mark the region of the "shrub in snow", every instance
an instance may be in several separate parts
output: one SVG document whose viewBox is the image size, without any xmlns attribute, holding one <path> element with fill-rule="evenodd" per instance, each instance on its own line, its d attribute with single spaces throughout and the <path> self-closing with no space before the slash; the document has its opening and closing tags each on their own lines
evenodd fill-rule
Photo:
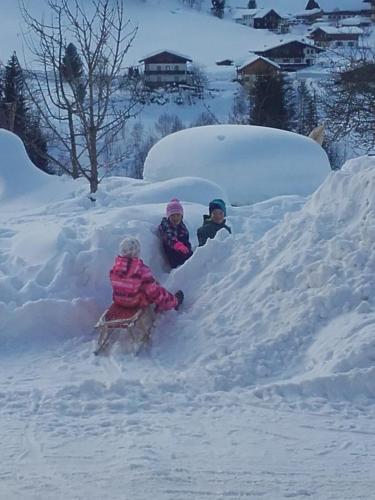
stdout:
<svg viewBox="0 0 375 500">
<path fill-rule="evenodd" d="M 183 130 L 165 137 L 151 148 L 144 164 L 144 179 L 150 181 L 158 181 L 186 176 L 196 176 L 211 180 L 222 186 L 227 191 L 231 204 L 240 205 L 253 203 L 281 195 L 295 194 L 305 196 L 316 190 L 330 171 L 329 159 L 323 149 L 311 139 L 291 132 L 264 127 L 244 125 L 213 125 Z"/>
</svg>

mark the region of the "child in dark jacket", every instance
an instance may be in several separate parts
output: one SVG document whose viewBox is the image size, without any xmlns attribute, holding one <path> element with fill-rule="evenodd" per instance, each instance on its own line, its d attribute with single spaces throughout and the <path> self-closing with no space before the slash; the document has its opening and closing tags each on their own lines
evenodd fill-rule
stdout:
<svg viewBox="0 0 375 500">
<path fill-rule="evenodd" d="M 221 199 L 213 199 L 209 204 L 209 215 L 203 215 L 203 225 L 197 230 L 197 234 L 199 246 L 204 246 L 208 238 L 213 239 L 216 235 L 216 234 L 220 229 L 225 228 L 231 234 L 231 229 L 228 225 L 227 227 L 225 218 L 226 214 L 226 209 L 225 202 Z"/>
<path fill-rule="evenodd" d="M 171 267 L 175 268 L 181 265 L 192 256 L 192 251 L 189 239 L 189 233 L 187 228 L 183 221 L 183 207 L 178 199 L 174 198 L 168 204 L 166 210 L 166 217 L 163 218 L 159 226 L 159 232 L 162 239 L 164 252 Z"/>
</svg>

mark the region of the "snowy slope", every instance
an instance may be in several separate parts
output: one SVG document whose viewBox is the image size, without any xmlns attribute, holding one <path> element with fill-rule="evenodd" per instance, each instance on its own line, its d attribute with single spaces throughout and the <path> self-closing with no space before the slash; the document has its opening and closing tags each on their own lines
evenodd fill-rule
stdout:
<svg viewBox="0 0 375 500">
<path fill-rule="evenodd" d="M 257 0 L 257 4 L 258 8 L 265 8 L 269 9 L 272 8 L 281 13 L 295 14 L 304 11 L 309 0 L 281 0 L 277 1 L 273 0 Z M 363 3 L 363 0 L 316 0 L 322 10 L 330 12 L 337 9 L 342 10 L 360 10 L 368 8 L 369 4 Z M 238 2 L 231 0 L 227 4 L 237 6 L 246 7 L 247 3 L 246 1 Z"/>
<path fill-rule="evenodd" d="M 375 388 L 374 299 L 374 221 L 375 158 L 365 157 L 348 162 L 342 170 L 331 174 L 311 197 L 281 196 L 250 206 L 228 208 L 228 220 L 234 236 L 222 233 L 198 250 L 182 268 L 167 273 L 154 231 L 164 212 L 166 202 L 175 194 L 182 199 L 194 247 L 196 243 L 195 233 L 210 198 L 226 195 L 219 186 L 197 179 L 179 179 L 154 184 L 120 178 L 108 179 L 93 206 L 79 182 L 55 200 L 39 199 L 41 191 L 35 185 L 26 196 L 7 180 L 8 196 L 0 213 L 0 398 L 1 467 L 0 498 L 34 500 L 43 498 L 145 499 L 151 490 L 156 500 L 191 500 L 199 498 L 303 498 L 334 499 L 373 498 Z M 182 288 L 187 296 L 183 308 L 158 317 L 150 350 L 135 358 L 116 352 L 109 358 L 95 358 L 92 354 L 95 338 L 92 327 L 111 295 L 107 274 L 119 242 L 126 233 L 140 237 L 144 260 L 171 291 Z M 18 156 L 17 166 L 27 178 L 32 167 Z M 10 151 L 18 144 L 7 134 L 2 144 Z M 0 174 L 7 171 L 0 160 Z"/>
</svg>

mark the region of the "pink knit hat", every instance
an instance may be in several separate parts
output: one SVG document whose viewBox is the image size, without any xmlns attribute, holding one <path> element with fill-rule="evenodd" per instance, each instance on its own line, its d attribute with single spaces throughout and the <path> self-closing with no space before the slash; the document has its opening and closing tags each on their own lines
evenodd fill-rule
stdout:
<svg viewBox="0 0 375 500">
<path fill-rule="evenodd" d="M 177 198 L 173 198 L 168 204 L 166 210 L 166 214 L 168 218 L 173 214 L 179 214 L 183 215 L 184 211 L 183 212 L 183 208 L 180 202 Z"/>
</svg>

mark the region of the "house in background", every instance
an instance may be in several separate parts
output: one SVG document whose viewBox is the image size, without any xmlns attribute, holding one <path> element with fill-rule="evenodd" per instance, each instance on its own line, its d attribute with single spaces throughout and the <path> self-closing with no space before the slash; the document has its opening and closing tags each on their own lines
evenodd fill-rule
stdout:
<svg viewBox="0 0 375 500">
<path fill-rule="evenodd" d="M 162 87 L 168 85 L 190 84 L 192 81 L 191 72 L 188 67 L 188 63 L 192 63 L 192 59 L 179 53 L 169 50 L 161 50 L 148 55 L 138 61 L 144 64 L 143 78 L 145 86 L 154 87 Z"/>
<path fill-rule="evenodd" d="M 235 22 L 241 24 L 257 29 L 268 29 L 273 31 L 277 31 L 283 22 L 283 17 L 277 13 L 274 9 L 247 9 L 237 9 L 234 14 L 233 18 Z"/>
<path fill-rule="evenodd" d="M 247 88 L 251 88 L 255 81 L 257 76 L 269 76 L 279 74 L 281 70 L 280 66 L 269 59 L 261 56 L 254 55 L 240 67 L 237 67 L 237 78 L 239 82 L 242 85 Z"/>
<path fill-rule="evenodd" d="M 330 22 L 333 24 L 338 24 L 341 20 L 352 17 L 358 15 L 370 18 L 373 14 L 373 10 L 371 7 L 367 8 L 365 4 L 357 9 L 350 10 L 346 9 L 341 9 L 343 10 L 338 9 L 330 11 L 325 9 L 323 13 L 322 19 Z"/>
<path fill-rule="evenodd" d="M 295 14 L 296 19 L 297 19 L 305 24 L 312 24 L 318 20 L 322 18 L 323 12 L 321 9 L 317 8 L 315 9 L 310 9 L 299 12 Z"/>
<path fill-rule="evenodd" d="M 369 4 L 369 7 L 371 11 L 371 17 L 374 22 L 375 22 L 375 0 L 363 0 L 364 3 Z"/>
<path fill-rule="evenodd" d="M 279 65 L 282 70 L 290 71 L 294 71 L 314 64 L 318 54 L 324 51 L 324 49 L 318 47 L 298 40 L 290 40 L 292 41 L 282 42 L 276 45 L 261 50 L 254 51 L 256 55 L 260 55 L 270 60 Z"/>
<path fill-rule="evenodd" d="M 355 17 L 347 18 L 345 19 L 340 22 L 341 26 L 349 26 L 353 27 L 355 26 L 361 28 L 366 28 L 370 27 L 372 23 L 370 18 L 363 17 L 359 16 L 353 16 Z"/>
<path fill-rule="evenodd" d="M 341 46 L 353 47 L 358 45 L 359 38 L 363 35 L 363 31 L 357 27 L 341 27 L 337 28 L 332 26 L 321 26 L 316 28 L 310 33 L 309 37 L 313 40 L 315 44 L 321 47 L 343 47 Z"/>
</svg>

